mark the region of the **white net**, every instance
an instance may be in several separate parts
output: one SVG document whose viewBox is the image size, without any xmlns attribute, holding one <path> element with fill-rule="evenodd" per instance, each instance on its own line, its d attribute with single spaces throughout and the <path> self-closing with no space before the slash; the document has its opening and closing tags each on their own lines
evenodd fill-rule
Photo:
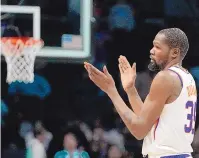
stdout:
<svg viewBox="0 0 199 158">
<path fill-rule="evenodd" d="M 7 63 L 7 83 L 9 83 L 9 84 L 16 81 L 27 83 L 32 83 L 34 80 L 34 64 L 37 52 L 40 51 L 40 50 L 43 45 L 43 41 L 39 40 L 35 40 L 31 38 L 25 41 L 19 38 L 13 42 L 13 38 L 7 38 L 4 40 L 2 40 L 3 38 L 1 40 L 1 51 L 4 56 Z"/>
</svg>

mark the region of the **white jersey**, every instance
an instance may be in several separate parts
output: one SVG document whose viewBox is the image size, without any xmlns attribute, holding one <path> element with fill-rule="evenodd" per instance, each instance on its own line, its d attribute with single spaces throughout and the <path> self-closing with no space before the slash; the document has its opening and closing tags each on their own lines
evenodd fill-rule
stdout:
<svg viewBox="0 0 199 158">
<path fill-rule="evenodd" d="M 166 104 L 159 118 L 145 138 L 143 144 L 142 153 L 145 157 L 145 155 L 149 155 L 149 157 L 154 157 L 174 155 L 183 154 L 188 153 L 189 154 L 193 151 L 191 145 L 194 135 L 194 131 L 196 116 L 196 107 L 197 95 L 195 83 L 194 79 L 190 73 L 178 67 L 173 66 L 169 69 L 178 75 L 182 85 L 182 89 L 180 94 L 176 100 L 170 104 Z"/>
</svg>

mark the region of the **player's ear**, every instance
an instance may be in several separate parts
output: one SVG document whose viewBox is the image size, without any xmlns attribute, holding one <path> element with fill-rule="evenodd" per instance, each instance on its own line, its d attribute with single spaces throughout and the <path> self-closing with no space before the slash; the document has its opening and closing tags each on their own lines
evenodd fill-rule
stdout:
<svg viewBox="0 0 199 158">
<path fill-rule="evenodd" d="M 174 59 L 180 55 L 180 49 L 178 48 L 173 48 L 171 51 L 171 57 Z"/>
</svg>

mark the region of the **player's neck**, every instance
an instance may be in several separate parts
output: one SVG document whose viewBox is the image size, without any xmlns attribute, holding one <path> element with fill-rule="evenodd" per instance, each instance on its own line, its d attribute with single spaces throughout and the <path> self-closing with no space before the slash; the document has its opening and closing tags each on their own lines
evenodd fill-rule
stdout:
<svg viewBox="0 0 199 158">
<path fill-rule="evenodd" d="M 173 66 L 177 66 L 181 67 L 182 66 L 182 62 L 180 61 L 173 61 L 169 62 L 165 67 L 164 70 L 168 69 Z"/>
</svg>

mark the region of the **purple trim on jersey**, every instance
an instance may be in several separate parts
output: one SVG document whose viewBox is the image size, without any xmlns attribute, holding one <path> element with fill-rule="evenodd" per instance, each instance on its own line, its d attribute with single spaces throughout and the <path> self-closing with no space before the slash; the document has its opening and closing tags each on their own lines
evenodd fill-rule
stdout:
<svg viewBox="0 0 199 158">
<path fill-rule="evenodd" d="M 191 156 L 188 154 L 180 154 L 182 155 L 177 155 L 165 156 L 159 157 L 162 158 L 187 158 Z"/>
<path fill-rule="evenodd" d="M 156 130 L 158 126 L 159 122 L 159 117 L 156 123 L 156 126 L 154 130 L 154 141 L 156 137 Z"/>
<path fill-rule="evenodd" d="M 179 73 L 171 69 L 167 69 L 175 73 L 175 75 L 176 73 L 179 78 L 181 83 L 182 88 L 183 86 L 183 82 L 182 78 L 179 74 Z"/>
</svg>

